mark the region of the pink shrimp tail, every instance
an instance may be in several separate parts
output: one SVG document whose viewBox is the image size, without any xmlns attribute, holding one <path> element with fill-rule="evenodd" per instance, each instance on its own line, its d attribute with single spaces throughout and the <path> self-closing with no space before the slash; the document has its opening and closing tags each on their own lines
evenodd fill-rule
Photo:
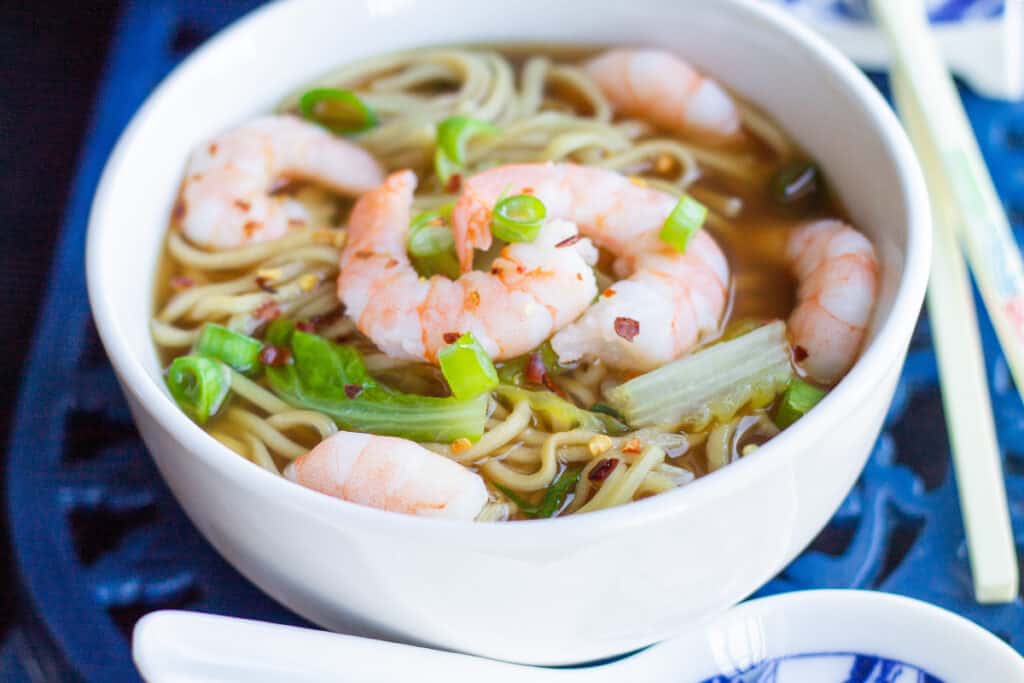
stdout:
<svg viewBox="0 0 1024 683">
<path fill-rule="evenodd" d="M 474 193 L 471 187 L 467 186 L 453 209 L 452 220 L 452 227 L 456 251 L 462 272 L 469 272 L 472 268 L 475 249 L 486 250 L 490 248 L 492 243 L 492 235 L 490 230 L 491 210 L 488 204 Z"/>
</svg>

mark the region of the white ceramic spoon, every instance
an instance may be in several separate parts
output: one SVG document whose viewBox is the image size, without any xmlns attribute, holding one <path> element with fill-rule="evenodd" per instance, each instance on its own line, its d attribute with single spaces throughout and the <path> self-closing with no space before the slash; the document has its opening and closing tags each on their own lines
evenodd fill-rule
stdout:
<svg viewBox="0 0 1024 683">
<path fill-rule="evenodd" d="M 697 683 L 718 674 L 738 675 L 734 682 L 758 680 L 758 670 L 772 667 L 771 660 L 812 653 L 864 653 L 920 665 L 944 683 L 975 681 L 1024 681 L 1024 660 L 1000 640 L 967 620 L 928 604 L 888 594 L 857 591 L 809 591 L 775 596 L 742 604 L 707 625 L 609 664 L 573 669 L 550 669 L 517 665 L 469 656 L 295 627 L 182 611 L 162 611 L 145 616 L 135 628 L 132 653 L 141 673 L 150 683 L 320 681 L 379 683 L 398 681 L 486 681 L 490 683 L 605 683 L 633 681 L 652 683 Z M 784 660 L 773 673 L 776 683 L 839 683 L 846 680 L 852 658 L 833 654 Z M 916 669 L 904 666 L 905 680 L 916 680 Z M 904 677 L 883 679 L 904 682 Z"/>
</svg>

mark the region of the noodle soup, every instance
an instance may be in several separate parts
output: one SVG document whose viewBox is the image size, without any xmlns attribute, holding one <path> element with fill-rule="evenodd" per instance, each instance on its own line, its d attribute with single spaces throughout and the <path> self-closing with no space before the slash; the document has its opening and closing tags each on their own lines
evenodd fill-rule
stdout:
<svg viewBox="0 0 1024 683">
<path fill-rule="evenodd" d="M 176 400 L 210 435 L 257 465 L 330 495 L 395 511 L 496 521 L 549 517 L 598 510 L 673 490 L 749 454 L 811 409 L 855 361 L 878 285 L 872 245 L 846 223 L 818 168 L 773 120 L 670 54 L 484 47 L 415 49 L 344 66 L 282 102 L 275 117 L 218 138 L 194 156 L 170 223 L 151 329 Z M 367 158 L 380 165 L 384 185 L 353 179 Z M 335 175 L 325 160 L 339 140 L 350 160 Z"/>
</svg>

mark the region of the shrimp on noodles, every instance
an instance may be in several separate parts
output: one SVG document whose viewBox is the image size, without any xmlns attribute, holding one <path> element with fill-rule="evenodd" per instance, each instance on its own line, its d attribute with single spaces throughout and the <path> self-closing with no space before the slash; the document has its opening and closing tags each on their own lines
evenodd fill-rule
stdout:
<svg viewBox="0 0 1024 683">
<path fill-rule="evenodd" d="M 380 184 L 384 175 L 377 161 L 361 147 L 334 136 L 320 127 L 292 116 L 264 116 L 244 124 L 214 139 L 197 150 L 191 157 L 176 212 L 185 236 L 194 244 L 215 249 L 239 247 L 247 243 L 267 241 L 284 236 L 290 228 L 309 226 L 310 218 L 305 208 L 297 201 L 287 196 L 275 194 L 275 189 L 290 180 L 312 181 L 344 195 L 358 195 Z"/>
</svg>

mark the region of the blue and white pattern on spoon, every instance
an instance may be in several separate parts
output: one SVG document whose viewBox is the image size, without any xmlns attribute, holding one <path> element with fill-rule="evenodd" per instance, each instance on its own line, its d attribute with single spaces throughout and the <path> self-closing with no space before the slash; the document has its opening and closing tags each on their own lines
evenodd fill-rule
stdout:
<svg viewBox="0 0 1024 683">
<path fill-rule="evenodd" d="M 795 655 L 768 660 L 742 672 L 710 678 L 702 683 L 944 683 L 940 679 L 913 665 L 876 656 L 848 653 L 824 653 Z"/>
</svg>

